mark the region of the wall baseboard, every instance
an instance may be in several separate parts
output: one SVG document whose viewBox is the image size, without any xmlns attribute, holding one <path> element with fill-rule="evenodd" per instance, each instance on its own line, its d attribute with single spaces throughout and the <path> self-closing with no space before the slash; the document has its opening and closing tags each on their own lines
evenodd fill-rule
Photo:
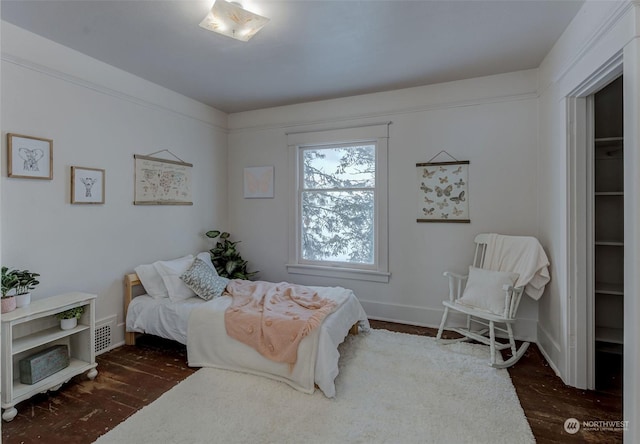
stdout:
<svg viewBox="0 0 640 444">
<path fill-rule="evenodd" d="M 360 300 L 361 304 L 370 318 L 383 321 L 392 322 L 425 327 L 438 328 L 441 321 L 444 309 L 440 309 L 383 303 L 371 301 Z M 537 343 L 537 321 L 532 319 L 523 319 L 518 320 L 514 327 L 514 335 L 517 339 Z M 464 326 L 467 318 L 463 315 L 454 313 L 449 316 L 447 326 Z"/>
<path fill-rule="evenodd" d="M 554 371 L 557 376 L 561 378 L 566 385 L 566 381 L 559 369 L 559 363 L 558 361 L 561 355 L 561 347 L 541 325 L 537 325 L 538 348 L 549 365 Z"/>
</svg>

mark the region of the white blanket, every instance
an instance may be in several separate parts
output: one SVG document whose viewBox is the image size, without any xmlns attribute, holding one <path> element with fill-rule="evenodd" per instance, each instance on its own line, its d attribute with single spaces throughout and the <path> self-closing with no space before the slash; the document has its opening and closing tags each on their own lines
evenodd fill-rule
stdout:
<svg viewBox="0 0 640 444">
<path fill-rule="evenodd" d="M 352 291 L 337 287 L 309 287 L 318 292 L 321 297 L 326 297 L 336 300 L 340 305 L 335 312 L 326 317 L 322 325 L 301 341 L 298 351 L 298 359 L 296 365 L 291 370 L 289 364 L 274 362 L 264 357 L 252 348 L 227 336 L 224 321 L 224 312 L 231 303 L 231 298 L 226 295 L 200 305 L 197 310 L 192 311 L 188 321 L 187 348 L 189 365 L 196 367 L 213 367 L 250 373 L 268 377 L 284 382 L 305 393 L 313 393 L 315 383 L 327 397 L 335 396 L 334 380 L 338 373 L 338 345 L 343 341 L 352 325 L 361 320 L 368 329 L 368 322 L 364 311 Z"/>
<path fill-rule="evenodd" d="M 545 252 L 537 239 L 533 237 L 521 236 L 507 236 L 489 233 L 483 268 L 496 271 L 509 271 L 519 273 L 519 278 L 516 283 L 517 287 L 525 285 L 525 293 L 536 301 L 542 296 L 545 287 L 551 278 L 548 269 L 550 264 Z"/>
</svg>

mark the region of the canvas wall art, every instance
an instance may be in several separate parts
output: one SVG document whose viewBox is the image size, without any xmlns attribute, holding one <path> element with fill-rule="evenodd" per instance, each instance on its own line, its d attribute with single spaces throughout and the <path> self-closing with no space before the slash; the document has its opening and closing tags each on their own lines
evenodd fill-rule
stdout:
<svg viewBox="0 0 640 444">
<path fill-rule="evenodd" d="M 469 223 L 469 188 L 468 179 L 469 161 L 416 163 L 417 189 L 417 222 L 448 222 Z"/>
</svg>

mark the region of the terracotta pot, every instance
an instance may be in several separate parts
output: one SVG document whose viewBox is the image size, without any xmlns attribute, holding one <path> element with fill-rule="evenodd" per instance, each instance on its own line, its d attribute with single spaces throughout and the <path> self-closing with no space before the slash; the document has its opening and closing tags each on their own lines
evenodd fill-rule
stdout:
<svg viewBox="0 0 640 444">
<path fill-rule="evenodd" d="M 16 309 L 16 303 L 15 296 L 9 296 L 11 297 L 6 297 L 2 298 L 0 302 L 1 306 L 1 313 L 7 313 L 12 311 Z"/>
<path fill-rule="evenodd" d="M 31 300 L 31 294 L 30 292 L 28 293 L 20 294 L 15 296 L 16 302 L 16 304 L 18 308 L 26 306 L 30 304 Z"/>
</svg>

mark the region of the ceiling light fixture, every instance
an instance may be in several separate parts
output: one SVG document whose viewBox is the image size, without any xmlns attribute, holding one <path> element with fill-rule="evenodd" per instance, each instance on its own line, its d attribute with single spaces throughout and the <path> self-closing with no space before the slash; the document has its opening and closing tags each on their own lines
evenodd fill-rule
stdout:
<svg viewBox="0 0 640 444">
<path fill-rule="evenodd" d="M 199 25 L 201 27 L 241 41 L 248 41 L 269 22 L 269 19 L 244 9 L 238 2 L 228 2 L 224 0 L 216 0 L 208 14 Z"/>
</svg>

